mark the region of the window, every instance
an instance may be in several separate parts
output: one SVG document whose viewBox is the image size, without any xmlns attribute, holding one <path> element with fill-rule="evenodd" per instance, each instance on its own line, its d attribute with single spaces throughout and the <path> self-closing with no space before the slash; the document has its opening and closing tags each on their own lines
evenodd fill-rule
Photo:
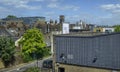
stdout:
<svg viewBox="0 0 120 72">
<path fill-rule="evenodd" d="M 54 66 L 52 65 L 53 61 L 51 60 L 47 60 L 43 61 L 43 68 L 52 68 Z"/>
<path fill-rule="evenodd" d="M 113 31 L 111 30 L 105 30 L 106 33 L 111 33 Z"/>
<path fill-rule="evenodd" d="M 96 29 L 96 32 L 100 32 L 102 31 L 98 29 L 97 31 Z"/>
<path fill-rule="evenodd" d="M 58 67 L 58 72 L 65 72 L 65 69 L 60 67 L 59 69 Z"/>
</svg>

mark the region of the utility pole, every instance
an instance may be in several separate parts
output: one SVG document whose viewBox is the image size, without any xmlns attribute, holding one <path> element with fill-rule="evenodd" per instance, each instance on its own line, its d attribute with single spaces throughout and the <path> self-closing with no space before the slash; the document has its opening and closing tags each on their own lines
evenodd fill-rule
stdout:
<svg viewBox="0 0 120 72">
<path fill-rule="evenodd" d="M 37 63 L 37 69 L 38 67 L 38 55 L 36 55 Z"/>
</svg>

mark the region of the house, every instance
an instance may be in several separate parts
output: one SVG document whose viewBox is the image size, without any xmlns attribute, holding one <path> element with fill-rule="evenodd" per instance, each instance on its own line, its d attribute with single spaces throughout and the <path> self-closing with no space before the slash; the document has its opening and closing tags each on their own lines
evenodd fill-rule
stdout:
<svg viewBox="0 0 120 72">
<path fill-rule="evenodd" d="M 86 24 L 82 22 L 79 22 L 75 24 L 70 24 L 70 32 L 82 32 L 87 31 L 92 32 L 94 28 L 94 24 Z"/>
<path fill-rule="evenodd" d="M 9 37 L 14 36 L 10 33 L 3 27 L 4 28 L 0 28 L 0 36 L 7 36 Z"/>
<path fill-rule="evenodd" d="M 0 26 L 5 26 L 6 22 L 7 21 L 0 20 Z"/>
<path fill-rule="evenodd" d="M 73 34 L 55 35 L 53 40 L 54 53 L 53 58 L 54 68 L 55 72 L 120 72 L 120 33 L 116 33 L 100 34 L 90 34 L 86 33 L 86 36 L 84 33 L 84 35 L 80 33 L 81 34 Z"/>
<path fill-rule="evenodd" d="M 93 31 L 94 32 L 114 32 L 114 28 L 112 27 L 95 27 Z"/>
</svg>

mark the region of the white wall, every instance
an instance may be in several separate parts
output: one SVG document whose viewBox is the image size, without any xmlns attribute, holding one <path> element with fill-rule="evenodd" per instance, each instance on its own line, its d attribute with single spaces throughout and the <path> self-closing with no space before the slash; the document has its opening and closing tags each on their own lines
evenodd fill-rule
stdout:
<svg viewBox="0 0 120 72">
<path fill-rule="evenodd" d="M 114 32 L 114 28 L 103 28 L 103 32 L 105 32 L 107 30 L 113 32 Z"/>
<path fill-rule="evenodd" d="M 68 34 L 69 32 L 69 24 L 67 23 L 63 23 L 62 28 L 62 33 L 64 34 Z"/>
</svg>

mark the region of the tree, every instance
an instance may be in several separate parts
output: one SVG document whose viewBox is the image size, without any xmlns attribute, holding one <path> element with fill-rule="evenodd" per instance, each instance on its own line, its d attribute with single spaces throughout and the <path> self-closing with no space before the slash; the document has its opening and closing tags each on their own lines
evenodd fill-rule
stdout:
<svg viewBox="0 0 120 72">
<path fill-rule="evenodd" d="M 12 15 L 8 15 L 7 18 L 18 18 L 16 16 Z"/>
<path fill-rule="evenodd" d="M 14 56 L 15 50 L 15 46 L 14 42 L 11 38 L 0 36 L 0 57 L 2 60 L 5 66 L 6 67 L 13 63 L 15 59 Z"/>
<path fill-rule="evenodd" d="M 115 27 L 115 32 L 120 32 L 120 25 L 113 26 Z"/>
<path fill-rule="evenodd" d="M 34 59 L 35 57 L 40 58 L 42 58 L 45 54 L 46 50 L 45 46 L 46 48 L 46 44 L 44 42 L 43 34 L 41 33 L 39 29 L 35 28 L 31 29 L 30 29 L 26 31 L 22 38 L 19 42 L 19 44 L 23 47 L 20 49 L 22 49 L 21 53 L 24 61 L 27 62 Z"/>
</svg>

